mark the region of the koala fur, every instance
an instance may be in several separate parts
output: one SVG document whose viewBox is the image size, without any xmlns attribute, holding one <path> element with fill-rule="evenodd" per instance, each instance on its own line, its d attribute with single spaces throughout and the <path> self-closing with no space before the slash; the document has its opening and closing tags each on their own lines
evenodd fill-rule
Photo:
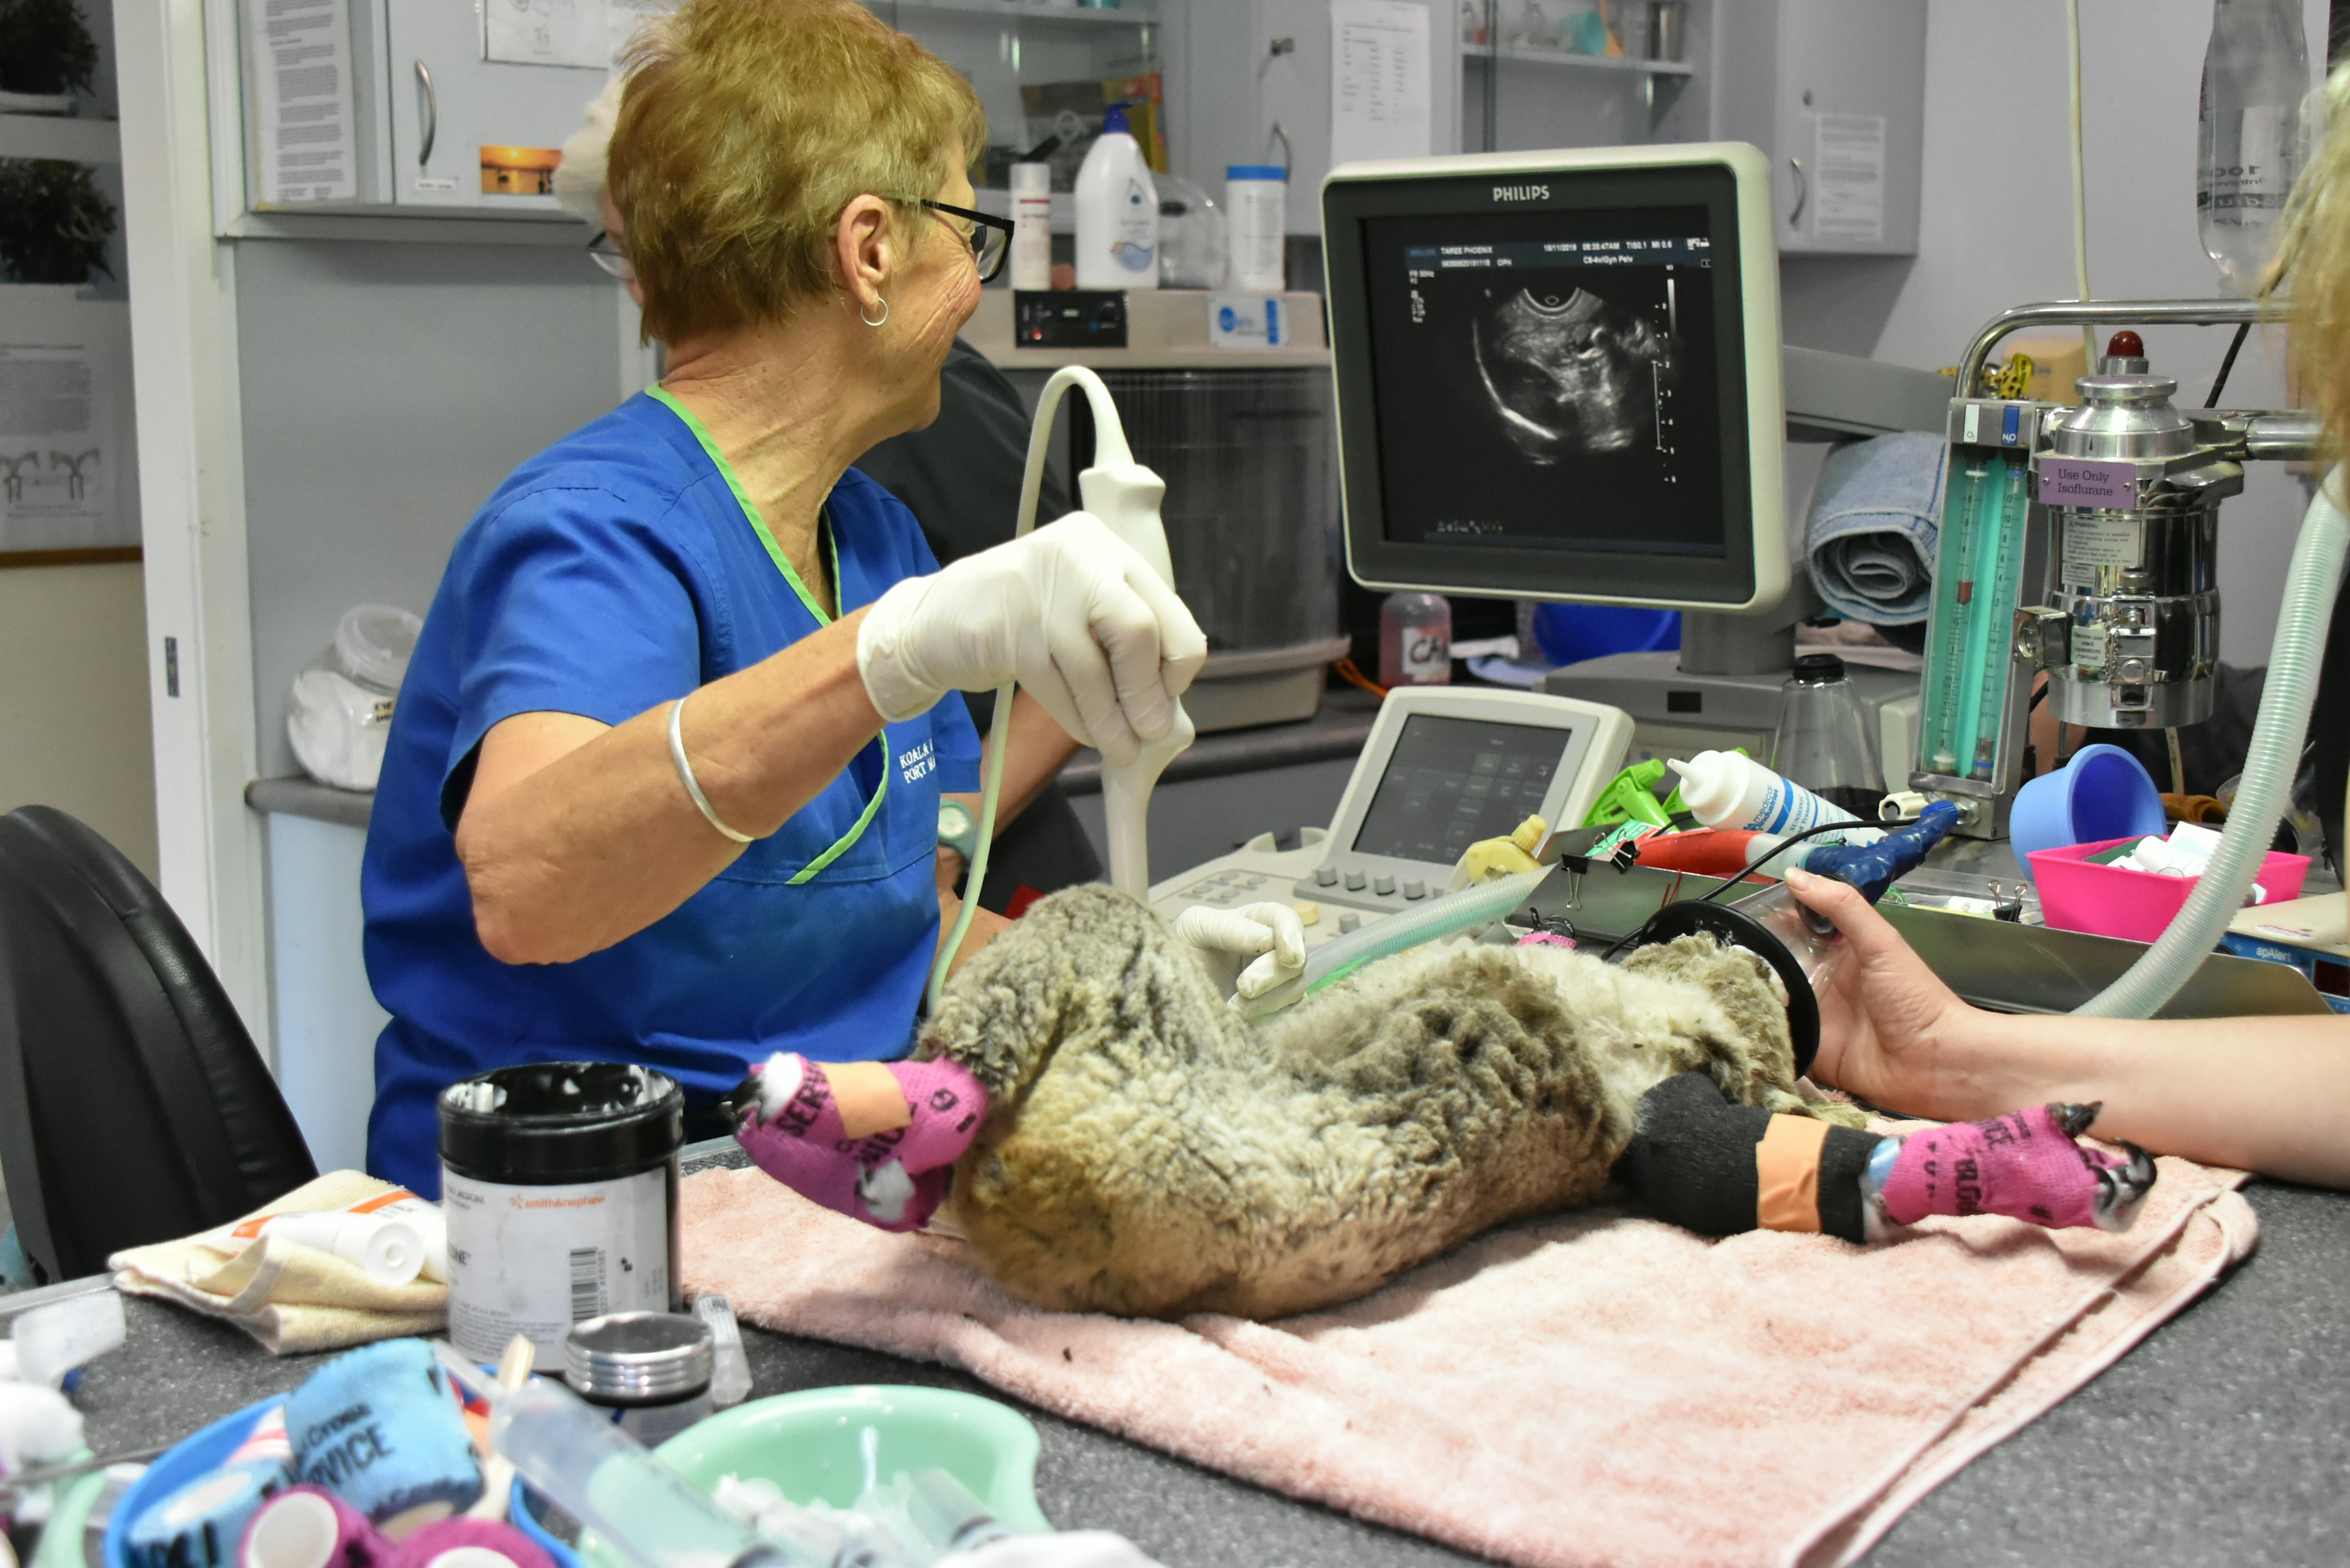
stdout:
<svg viewBox="0 0 2350 1568">
<path fill-rule="evenodd" d="M 917 1054 L 959 1060 L 990 1090 L 987 1121 L 956 1167 L 949 1213 L 991 1272 L 1014 1294 L 1043 1307 L 1167 1317 L 1207 1310 L 1265 1319 L 1346 1302 L 1500 1222 L 1595 1199 L 1632 1136 L 1640 1096 L 1670 1075 L 1702 1070 L 1735 1102 L 1801 1113 L 1783 990 L 1759 959 L 1700 936 L 1639 950 L 1620 966 L 1556 948 L 1440 944 L 1384 960 L 1253 1027 L 1230 1010 L 1187 945 L 1145 908 L 1108 888 L 1082 886 L 1041 901 L 956 976 Z"/>
</svg>

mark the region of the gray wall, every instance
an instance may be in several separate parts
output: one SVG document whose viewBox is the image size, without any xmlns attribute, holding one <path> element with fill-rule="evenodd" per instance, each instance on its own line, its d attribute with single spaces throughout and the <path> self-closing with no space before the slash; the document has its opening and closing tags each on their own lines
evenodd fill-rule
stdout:
<svg viewBox="0 0 2350 1568">
<path fill-rule="evenodd" d="M 524 459 L 619 401 L 616 286 L 572 247 L 246 240 L 235 251 L 255 683 L 263 777 L 298 772 L 284 732 L 283 701 L 293 676 L 328 642 L 338 617 L 352 604 L 379 601 L 426 611 L 457 534 L 491 492 Z"/>
</svg>

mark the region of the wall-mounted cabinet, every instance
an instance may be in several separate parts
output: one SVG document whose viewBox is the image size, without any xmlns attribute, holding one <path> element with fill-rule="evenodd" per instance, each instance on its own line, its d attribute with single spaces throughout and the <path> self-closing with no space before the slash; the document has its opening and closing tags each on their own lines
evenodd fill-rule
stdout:
<svg viewBox="0 0 2350 1568">
<path fill-rule="evenodd" d="M 1731 0 L 1714 8 L 1714 50 L 1722 62 L 1714 93 L 1714 136 L 1752 142 L 1765 151 L 1774 171 L 1777 226 L 1782 254 L 1913 254 L 1918 247 L 1922 159 L 1927 16 L 1925 0 Z"/>
<path fill-rule="evenodd" d="M 216 230 L 223 234 L 301 233 L 309 217 L 399 215 L 556 221 L 563 215 L 546 186 L 553 163 L 639 23 L 668 6 L 660 0 L 204 0 L 213 50 Z M 1181 31 L 1151 3 L 1097 7 L 1014 0 L 868 0 L 877 16 L 921 41 L 972 81 L 989 115 L 991 143 L 983 184 L 1020 152 L 1061 133 L 1071 173 L 1107 103 L 1121 96 L 1170 102 L 1164 39 Z M 1180 135 L 1179 114 L 1157 129 Z"/>
</svg>

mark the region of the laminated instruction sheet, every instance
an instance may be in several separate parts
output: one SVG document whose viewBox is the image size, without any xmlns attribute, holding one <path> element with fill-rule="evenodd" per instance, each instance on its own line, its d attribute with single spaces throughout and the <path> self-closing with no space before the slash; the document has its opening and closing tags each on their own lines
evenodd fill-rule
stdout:
<svg viewBox="0 0 2350 1568">
<path fill-rule="evenodd" d="M 1352 161 L 1425 157 L 1433 152 L 1429 9 L 1412 0 L 1334 0 L 1331 11 L 1332 67 L 1330 162 L 1334 166 Z"/>
<path fill-rule="evenodd" d="M 244 8 L 250 100 L 253 106 L 262 204 L 295 204 L 354 199 L 358 193 L 351 40 L 347 0 L 249 0 Z"/>
</svg>

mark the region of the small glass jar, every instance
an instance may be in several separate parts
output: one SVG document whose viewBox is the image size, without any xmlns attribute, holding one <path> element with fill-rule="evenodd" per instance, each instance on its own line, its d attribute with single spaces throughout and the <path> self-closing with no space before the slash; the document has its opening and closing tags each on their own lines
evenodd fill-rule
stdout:
<svg viewBox="0 0 2350 1568">
<path fill-rule="evenodd" d="M 588 1402 L 610 1410 L 617 1425 L 650 1449 L 713 1413 L 711 1387 L 714 1364 L 713 1342 L 709 1325 L 696 1315 L 631 1311 L 592 1318 L 574 1324 L 566 1339 L 565 1381 Z"/>
</svg>

